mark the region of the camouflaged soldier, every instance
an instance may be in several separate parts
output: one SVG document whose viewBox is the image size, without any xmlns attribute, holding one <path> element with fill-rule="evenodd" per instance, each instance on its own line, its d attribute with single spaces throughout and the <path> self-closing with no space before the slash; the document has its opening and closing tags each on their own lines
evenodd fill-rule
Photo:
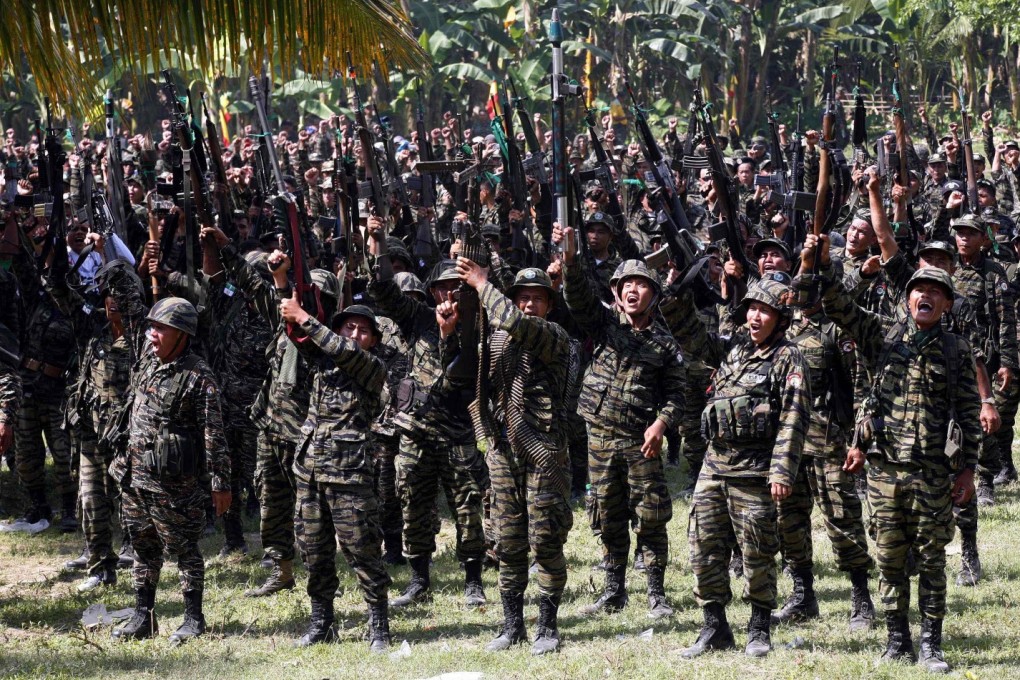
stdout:
<svg viewBox="0 0 1020 680">
<path fill-rule="evenodd" d="M 984 252 L 989 243 L 986 227 L 979 217 L 966 215 L 950 222 L 955 233 L 959 264 L 953 275 L 954 288 L 958 296 L 967 298 L 977 313 L 977 322 L 986 339 L 982 349 L 988 372 L 999 385 L 995 392 L 996 406 L 1000 412 L 1006 409 L 1007 394 L 1014 380 L 1020 376 L 1017 340 L 1015 297 L 1003 266 Z M 977 470 L 978 480 L 977 504 L 991 506 L 994 502 L 994 478 L 999 469 L 998 439 L 993 435 L 984 438 Z M 962 513 L 961 533 L 974 534 L 976 542 L 977 522 L 977 509 L 968 507 Z"/>
<path fill-rule="evenodd" d="M 337 545 L 355 574 L 369 610 L 369 639 L 371 651 L 382 652 L 389 644 L 387 589 L 391 582 L 382 559 L 379 504 L 375 489 L 375 462 L 370 450 L 371 424 L 381 411 L 386 372 L 383 362 L 370 351 L 382 337 L 373 312 L 363 305 L 351 306 L 333 318 L 329 329 L 301 308 L 296 295 L 281 300 L 281 319 L 302 330 L 301 352 L 307 356 L 314 374 L 307 418 L 301 429 L 306 439 L 297 447 L 294 468 L 297 483 L 296 534 L 309 578 L 307 589 L 311 602 L 311 620 L 307 631 L 296 644 L 303 646 L 336 640 L 333 600 L 339 584 L 336 569 Z"/>
<path fill-rule="evenodd" d="M 908 553 L 915 552 L 919 577 L 918 605 L 922 615 L 920 661 L 929 670 L 942 673 L 950 670 L 942 654 L 942 623 L 946 606 L 945 548 L 952 538 L 953 505 L 967 505 L 974 493 L 973 479 L 981 437 L 978 393 L 969 343 L 962 337 L 943 331 L 940 320 L 954 300 L 953 280 L 946 272 L 933 268 L 918 269 L 907 285 L 908 320 L 884 319 L 857 306 L 831 275 L 824 236 L 821 252 L 825 313 L 854 338 L 864 357 L 872 364 L 875 377 L 871 393 L 858 413 L 858 438 L 868 460 L 868 501 L 876 542 L 880 579 L 879 588 L 886 615 L 888 642 L 883 659 L 916 661 L 908 619 L 910 593 Z"/>
<path fill-rule="evenodd" d="M 499 652 L 527 639 L 524 618 L 524 596 L 528 581 L 529 545 L 536 564 L 539 593 L 539 618 L 532 653 L 536 655 L 555 651 L 559 644 L 557 614 L 568 573 L 563 547 L 572 523 L 572 512 L 569 504 L 568 455 L 562 405 L 567 379 L 570 338 L 560 326 L 545 319 L 553 303 L 553 288 L 548 275 L 541 269 L 527 268 L 520 271 L 505 296 L 487 280 L 487 272 L 469 259 L 460 258 L 456 269 L 465 283 L 478 291 L 480 302 L 494 331 L 489 341 L 490 361 L 487 369 L 490 390 L 475 422 L 489 445 L 486 456 L 492 487 L 491 515 L 496 526 L 496 552 L 499 559 L 499 585 L 505 621 L 499 634 L 485 649 Z"/>
<path fill-rule="evenodd" d="M 301 426 L 307 415 L 311 376 L 308 364 L 286 334 L 286 326 L 279 314 L 279 299 L 289 297 L 291 289 L 282 253 L 275 251 L 267 262 L 277 266 L 272 272 L 274 281 L 270 283 L 238 253 L 237 249 L 221 231 L 212 229 L 224 269 L 246 295 L 274 332 L 271 349 L 267 348 L 269 371 L 250 411 L 252 421 L 259 430 L 256 453 L 255 484 L 260 506 L 260 537 L 272 571 L 264 584 L 245 593 L 246 597 L 264 597 L 294 587 L 293 562 L 295 551 L 294 516 L 296 483 L 293 474 L 295 447 L 302 439 Z M 340 295 L 340 285 L 334 274 L 317 268 L 311 272 L 312 281 L 319 288 L 324 314 L 332 315 Z"/>
<path fill-rule="evenodd" d="M 4 457 L 14 440 L 15 424 L 22 394 L 21 379 L 17 369 L 20 364 L 19 348 L 17 337 L 4 324 L 0 323 L 0 458 Z"/>
<path fill-rule="evenodd" d="M 477 448 L 467 408 L 474 385 L 451 379 L 445 370 L 459 353 L 459 336 L 453 331 L 457 320 L 441 317 L 428 305 L 402 293 L 396 281 L 379 278 L 370 284 L 368 290 L 378 308 L 403 329 L 411 349 L 409 374 L 398 386 L 398 409 L 393 422 L 401 432 L 399 450 L 396 461 L 397 487 L 403 517 L 404 553 L 411 565 L 411 580 L 401 595 L 391 600 L 391 607 L 404 607 L 431 597 L 430 560 L 436 549 L 434 520 L 438 488 L 442 486 L 456 523 L 456 556 L 465 568 L 465 600 L 468 606 L 481 606 L 486 602 L 480 574 L 485 551 L 482 517 L 482 497 L 486 474 L 483 461 Z M 429 291 L 437 303 L 448 301 L 460 284 L 453 261 L 445 260 L 436 265 L 435 275 L 429 283 Z"/>
<path fill-rule="evenodd" d="M 595 349 L 583 381 L 579 410 L 588 425 L 589 475 L 598 511 L 607 566 L 605 590 L 595 603 L 580 610 L 583 615 L 621 610 L 628 602 L 625 579 L 630 543 L 629 526 L 633 517 L 638 544 L 644 549 L 650 617 L 659 618 L 673 615 L 665 596 L 664 575 L 668 560 L 667 522 L 672 518 L 672 505 L 660 455 L 664 432 L 675 431 L 682 416 L 684 380 L 679 350 L 664 328 L 654 323 L 656 304 L 661 291 L 657 276 L 640 260 L 623 261 L 610 280 L 617 306 L 611 311 L 599 301 L 584 258 L 574 256 L 573 230 L 555 228 L 554 241 L 565 235 L 564 270 L 566 304 L 582 331 L 592 338 Z"/>
<path fill-rule="evenodd" d="M 122 490 L 122 512 L 136 555 L 133 576 L 137 604 L 130 620 L 113 631 L 113 638 L 140 639 L 152 637 L 159 631 L 154 609 L 156 591 L 165 553 L 177 558 L 185 604 L 184 622 L 169 638 L 174 645 L 204 633 L 203 598 L 205 565 L 198 544 L 205 526 L 205 510 L 208 494 L 206 476 L 211 476 L 212 500 L 218 515 L 230 507 L 230 463 L 225 442 L 218 388 L 208 365 L 191 350 L 191 341 L 198 333 L 198 313 L 186 299 L 170 297 L 157 302 L 145 317 L 150 323 L 148 334 L 136 333 L 132 340 L 138 361 L 132 376 L 128 447 L 116 455 L 110 469 Z M 123 314 L 138 318 L 143 312 L 136 285 L 114 277 L 110 280 L 110 290 Z"/>
<path fill-rule="evenodd" d="M 771 649 L 771 612 L 776 606 L 776 580 L 775 556 L 780 547 L 777 531 L 777 503 L 789 497 L 796 479 L 810 419 L 810 387 L 807 363 L 798 348 L 783 337 L 792 317 L 789 302 L 792 293 L 783 274 L 767 273 L 748 290 L 735 316 L 746 325 L 747 333 L 724 337 L 707 331 L 697 318 L 691 293 L 685 289 L 661 305 L 664 318 L 685 351 L 717 368 L 701 423 L 710 445 L 692 499 L 688 530 L 696 601 L 703 609 L 704 623 L 696 643 L 682 652 L 685 658 L 693 658 L 711 650 L 734 648 L 734 640 L 724 608 L 732 598 L 727 569 L 734 532 L 743 556 L 744 600 L 752 605 L 745 654 L 764 657 Z"/>
<path fill-rule="evenodd" d="M 211 315 L 215 322 L 206 338 L 210 351 L 211 365 L 222 386 L 222 397 L 224 426 L 231 459 L 231 507 L 223 516 L 225 543 L 219 555 L 224 556 L 234 553 L 247 554 L 242 525 L 242 490 L 252 487 L 255 472 L 258 429 L 248 414 L 270 369 L 266 351 L 273 341 L 273 330 L 244 290 L 218 272 L 206 271 L 211 278 L 207 299 Z M 260 251 L 250 251 L 244 258 L 268 283 L 271 277 L 267 262 L 268 255 Z M 207 264 L 212 263 L 219 269 L 215 256 L 206 259 Z"/>
</svg>

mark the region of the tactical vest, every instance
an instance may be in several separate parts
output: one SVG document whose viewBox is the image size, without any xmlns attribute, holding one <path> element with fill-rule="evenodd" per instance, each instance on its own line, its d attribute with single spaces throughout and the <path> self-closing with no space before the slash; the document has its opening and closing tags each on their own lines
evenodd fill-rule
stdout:
<svg viewBox="0 0 1020 680">
<path fill-rule="evenodd" d="M 701 434 L 707 440 L 720 440 L 730 447 L 752 444 L 760 445 L 773 439 L 778 431 L 779 407 L 773 403 L 771 385 L 771 370 L 773 363 L 771 359 L 762 363 L 754 373 L 742 374 L 737 383 L 746 389 L 744 393 L 736 396 L 712 397 L 702 413 L 701 424 Z"/>
</svg>

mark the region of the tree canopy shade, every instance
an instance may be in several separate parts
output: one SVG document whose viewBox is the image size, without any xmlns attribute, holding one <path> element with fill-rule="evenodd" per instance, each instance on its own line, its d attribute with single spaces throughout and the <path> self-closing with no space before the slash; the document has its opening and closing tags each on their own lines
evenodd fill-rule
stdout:
<svg viewBox="0 0 1020 680">
<path fill-rule="evenodd" d="M 413 35 L 408 18 L 396 0 L 116 0 L 8 0 L 4 4 L 4 19 L 0 24 L 0 70 L 31 71 L 41 93 L 72 105 L 84 93 L 92 93 L 105 55 L 119 54 L 123 63 L 150 63 L 162 59 L 169 61 L 177 50 L 189 54 L 205 72 L 229 61 L 235 63 L 244 56 L 254 72 L 266 61 L 313 72 L 343 70 L 346 50 L 351 52 L 356 66 L 365 71 L 375 62 L 385 71 L 388 65 L 412 71 L 428 68 L 430 62 Z"/>
</svg>

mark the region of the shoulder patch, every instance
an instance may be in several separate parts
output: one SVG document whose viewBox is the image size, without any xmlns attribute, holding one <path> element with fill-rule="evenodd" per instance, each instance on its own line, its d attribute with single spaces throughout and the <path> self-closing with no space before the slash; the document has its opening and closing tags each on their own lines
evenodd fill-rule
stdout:
<svg viewBox="0 0 1020 680">
<path fill-rule="evenodd" d="M 803 383 L 803 379 L 800 372 L 791 372 L 787 377 L 786 381 L 789 386 L 794 389 L 800 389 Z"/>
<path fill-rule="evenodd" d="M 840 344 L 840 348 L 843 353 L 849 353 L 853 352 L 856 347 L 855 341 L 849 339 L 845 339 Z"/>
</svg>

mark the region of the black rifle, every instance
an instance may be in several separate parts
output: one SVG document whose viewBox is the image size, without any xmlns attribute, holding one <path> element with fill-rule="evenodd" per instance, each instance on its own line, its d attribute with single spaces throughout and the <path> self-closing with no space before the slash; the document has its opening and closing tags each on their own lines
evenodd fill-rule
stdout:
<svg viewBox="0 0 1020 680">
<path fill-rule="evenodd" d="M 618 228 L 623 228 L 625 219 L 623 210 L 620 203 L 613 174 L 612 162 L 597 131 L 597 123 L 595 115 L 595 109 L 589 109 L 584 118 L 585 123 L 588 128 L 592 147 L 596 157 L 596 167 L 590 170 L 582 170 L 578 172 L 578 177 L 581 182 L 597 181 L 608 197 L 607 212 L 616 219 Z"/>
<path fill-rule="evenodd" d="M 541 234 L 548 240 L 551 235 L 553 206 L 553 198 L 545 166 L 545 158 L 531 119 L 524 105 L 526 98 L 518 95 L 513 79 L 508 76 L 508 81 L 511 93 L 511 103 L 518 116 L 518 123 L 525 140 L 527 155 L 521 160 L 527 176 L 533 178 L 539 183 L 540 191 L 540 201 L 535 207 L 535 222 Z M 504 114 L 510 116 L 508 112 Z"/>
<path fill-rule="evenodd" d="M 753 179 L 756 186 L 764 184 L 770 188 L 765 201 L 776 206 L 783 212 L 788 225 L 783 237 L 784 242 L 790 247 L 791 252 L 797 252 L 801 249 L 805 237 L 803 220 L 798 219 L 802 211 L 814 209 L 816 194 L 794 190 L 791 186 L 789 170 L 778 130 L 778 115 L 773 111 L 770 98 L 771 92 L 767 87 L 765 104 L 772 149 L 773 173 L 767 176 L 758 175 Z"/>
<path fill-rule="evenodd" d="M 433 223 L 436 200 L 436 178 L 433 173 L 421 168 L 420 163 L 414 167 L 419 174 L 410 179 L 418 183 L 418 218 L 412 254 L 420 271 L 424 271 L 440 258 L 440 250 L 434 235 Z M 427 163 L 434 160 L 432 144 L 425 121 L 425 115 L 420 88 L 419 87 L 416 117 L 416 129 L 418 138 L 419 160 Z"/>
<path fill-rule="evenodd" d="M 115 123 L 115 113 L 112 90 L 107 90 L 104 100 L 108 165 L 107 172 L 106 194 L 108 207 L 113 221 L 113 230 L 123 243 L 127 244 L 127 222 L 125 208 L 126 192 L 123 185 L 122 139 L 117 133 Z"/>
<path fill-rule="evenodd" d="M 968 111 L 963 87 L 959 87 L 959 94 L 961 109 L 961 118 L 962 136 L 961 141 L 964 158 L 964 162 L 966 173 L 966 184 L 968 204 L 968 212 L 979 215 L 980 209 L 978 204 L 977 187 L 977 177 L 974 165 L 973 143 Z"/>
</svg>

